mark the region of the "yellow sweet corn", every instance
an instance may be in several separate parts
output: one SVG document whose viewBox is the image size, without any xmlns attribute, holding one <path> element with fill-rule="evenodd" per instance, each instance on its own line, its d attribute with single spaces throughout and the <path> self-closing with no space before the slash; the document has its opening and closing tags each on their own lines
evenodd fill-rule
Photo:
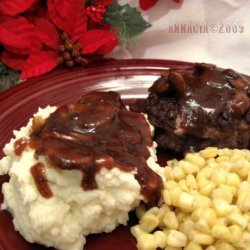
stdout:
<svg viewBox="0 0 250 250">
<path fill-rule="evenodd" d="M 242 192 L 238 194 L 237 205 L 241 210 L 245 212 L 250 211 L 250 193 L 248 192 Z"/>
<path fill-rule="evenodd" d="M 180 166 L 183 170 L 185 174 L 193 174 L 198 172 L 199 171 L 199 167 L 187 161 L 181 160 L 179 163 L 179 168 Z"/>
<path fill-rule="evenodd" d="M 172 229 L 178 229 L 179 225 L 178 219 L 177 218 L 175 212 L 171 211 L 167 212 L 166 212 L 164 217 L 163 220 L 163 224 L 167 227 L 165 228 Z"/>
<path fill-rule="evenodd" d="M 210 197 L 212 192 L 216 187 L 216 184 L 214 182 L 210 181 L 209 180 L 206 184 L 200 187 L 199 193 L 205 196 L 206 196 Z"/>
<path fill-rule="evenodd" d="M 131 232 L 133 236 L 137 239 L 143 234 L 145 234 L 145 232 L 141 229 L 140 225 L 136 225 L 132 227 L 131 228 Z"/>
<path fill-rule="evenodd" d="M 227 227 L 223 225 L 219 225 L 217 224 L 212 227 L 211 233 L 213 237 L 219 239 L 223 240 L 228 241 L 228 240 L 230 237 L 230 231 Z"/>
<path fill-rule="evenodd" d="M 228 228 L 230 232 L 230 236 L 228 240 L 228 242 L 233 243 L 231 244 L 235 244 L 239 242 L 241 238 L 242 234 L 242 228 L 241 230 L 240 226 L 236 225 L 232 225 L 228 227 Z"/>
<path fill-rule="evenodd" d="M 141 218 L 140 223 L 142 230 L 143 230 L 148 233 L 153 231 L 159 224 L 159 220 L 157 216 L 152 213 L 145 213 L 143 217 Z"/>
<path fill-rule="evenodd" d="M 187 187 L 191 190 L 194 190 L 198 188 L 198 184 L 194 176 L 195 175 L 189 174 L 186 176 L 186 183 Z"/>
<path fill-rule="evenodd" d="M 184 177 L 185 179 L 185 174 L 182 168 L 180 167 L 176 167 L 178 166 L 174 167 L 172 171 L 174 179 L 177 181 L 179 181 L 183 179 Z"/>
<path fill-rule="evenodd" d="M 132 227 L 131 232 L 137 240 L 137 246 L 139 250 L 154 250 L 158 249 L 173 250 L 237 250 L 239 249 L 250 250 L 250 150 L 242 150 L 220 149 L 211 147 L 203 150 L 198 153 L 190 153 L 186 155 L 185 159 L 180 161 L 174 160 L 168 162 L 168 167 L 164 169 L 165 178 L 163 191 L 162 189 L 163 203 L 158 207 L 154 207 L 145 212 L 145 206 L 141 206 L 136 209 L 136 213 L 140 220 L 140 224 Z"/>
<path fill-rule="evenodd" d="M 185 247 L 187 244 L 187 236 L 183 233 L 179 231 L 175 230 L 169 230 L 169 232 L 167 236 L 167 245 L 173 247 Z"/>
<path fill-rule="evenodd" d="M 193 207 L 194 200 L 194 196 L 186 192 L 181 192 L 177 205 L 179 207 L 184 211 L 189 212 L 191 212 Z"/>
<path fill-rule="evenodd" d="M 194 230 L 190 232 L 188 236 L 190 240 L 191 239 L 194 242 L 201 245 L 209 245 L 213 244 L 214 240 L 213 236 L 212 235 L 203 233 L 197 230 Z"/>
<path fill-rule="evenodd" d="M 233 195 L 231 191 L 231 190 L 223 188 L 217 188 L 212 191 L 212 195 L 211 196 L 213 200 L 220 199 L 222 199 L 226 201 L 230 204 L 231 203 L 233 199 Z"/>
<path fill-rule="evenodd" d="M 185 234 L 186 235 L 190 234 L 188 233 L 194 230 L 195 228 L 195 223 L 189 218 L 187 219 L 180 225 L 179 230 Z"/>
<path fill-rule="evenodd" d="M 192 153 L 188 153 L 187 155 L 186 153 L 185 160 L 199 167 L 200 169 L 204 167 L 205 163 L 204 157 L 203 159 L 199 154 Z"/>
<path fill-rule="evenodd" d="M 226 216 L 231 212 L 233 207 L 226 202 L 225 200 L 221 199 L 217 199 L 212 202 L 212 206 L 214 209 L 218 217 L 219 216 Z"/>
<path fill-rule="evenodd" d="M 162 231 L 156 230 L 158 231 L 155 231 L 153 235 L 154 235 L 154 238 L 156 242 L 157 246 L 158 247 L 162 249 L 164 249 L 166 247 L 167 241 L 167 235 Z"/>
<path fill-rule="evenodd" d="M 192 241 L 190 241 L 184 249 L 185 250 L 202 250 L 203 249 L 202 246 Z"/>
<path fill-rule="evenodd" d="M 156 250 L 157 248 L 157 241 L 155 240 L 155 236 L 152 234 L 145 233 L 145 234 L 140 235 L 137 239 L 137 246 L 138 250 Z"/>
<path fill-rule="evenodd" d="M 205 149 L 200 151 L 199 154 L 201 157 L 206 159 L 209 158 L 213 158 L 217 156 L 218 154 L 218 148 L 214 147 L 208 147 Z"/>
<path fill-rule="evenodd" d="M 236 248 L 230 244 L 226 242 L 222 241 L 218 241 L 215 245 L 216 246 L 216 250 L 236 250 Z"/>
</svg>

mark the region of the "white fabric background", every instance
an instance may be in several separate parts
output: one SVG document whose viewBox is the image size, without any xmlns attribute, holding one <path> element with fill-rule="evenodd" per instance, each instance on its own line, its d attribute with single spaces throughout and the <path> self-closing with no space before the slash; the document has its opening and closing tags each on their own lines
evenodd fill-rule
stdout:
<svg viewBox="0 0 250 250">
<path fill-rule="evenodd" d="M 153 25 L 138 37 L 129 43 L 126 48 L 120 48 L 113 53 L 114 58 L 145 58 L 168 59 L 196 62 L 204 62 L 213 63 L 226 68 L 231 68 L 250 75 L 250 0 L 185 0 L 179 5 L 174 3 L 170 0 L 159 0 L 157 4 L 149 10 L 143 13 L 144 17 Z M 185 23 L 199 21 L 213 25 L 219 30 L 214 33 L 190 33 L 169 33 L 170 24 L 176 21 Z M 244 29 L 244 33 L 234 32 L 227 33 L 225 30 L 225 25 L 233 23 L 237 24 L 240 22 Z M 120 4 L 128 3 L 133 6 L 138 6 L 138 0 L 119 0 Z M 218 32 L 223 26 L 224 33 Z"/>
</svg>

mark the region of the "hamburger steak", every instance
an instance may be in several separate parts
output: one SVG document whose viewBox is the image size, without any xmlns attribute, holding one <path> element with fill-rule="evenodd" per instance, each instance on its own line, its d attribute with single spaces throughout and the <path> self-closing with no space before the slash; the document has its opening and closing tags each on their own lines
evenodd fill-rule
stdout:
<svg viewBox="0 0 250 250">
<path fill-rule="evenodd" d="M 184 153 L 192 151 L 198 151 L 209 146 L 215 146 L 221 148 L 248 148 L 250 135 L 250 78 L 238 73 L 231 69 L 221 69 L 212 64 L 196 63 L 193 67 L 175 68 L 171 69 L 159 78 L 149 89 L 149 95 L 146 101 L 146 110 L 150 122 L 156 128 L 155 139 L 161 148 L 180 153 Z"/>
</svg>

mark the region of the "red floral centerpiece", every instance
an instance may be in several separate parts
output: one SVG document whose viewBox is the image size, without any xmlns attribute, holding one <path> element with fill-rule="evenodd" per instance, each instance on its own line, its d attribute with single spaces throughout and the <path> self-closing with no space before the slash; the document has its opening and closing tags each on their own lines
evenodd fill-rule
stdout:
<svg viewBox="0 0 250 250">
<path fill-rule="evenodd" d="M 139 34 L 151 25 L 144 20 L 138 10 L 127 5 L 119 5 L 117 1 L 109 0 L 24 0 L 0 0 L 0 76 L 3 81 L 9 77 L 7 73 L 9 68 L 19 71 L 21 79 L 29 78 L 45 74 L 60 65 L 71 68 L 77 65 L 86 65 L 102 59 L 104 55 L 110 53 L 116 46 L 133 37 Z M 145 10 L 153 6 L 158 0 L 140 0 L 139 3 L 141 8 Z"/>
</svg>

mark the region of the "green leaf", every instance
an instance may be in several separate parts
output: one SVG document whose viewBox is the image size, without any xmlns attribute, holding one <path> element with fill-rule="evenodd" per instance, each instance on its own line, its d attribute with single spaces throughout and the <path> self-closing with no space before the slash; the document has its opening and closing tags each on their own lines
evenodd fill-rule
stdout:
<svg viewBox="0 0 250 250">
<path fill-rule="evenodd" d="M 143 31 L 151 26 L 151 24 L 150 24 L 144 20 L 141 14 L 136 8 L 132 8 L 129 4 L 123 5 L 119 5 L 118 3 L 114 3 L 106 9 L 106 12 L 104 18 L 104 23 L 108 23 L 112 25 L 114 29 L 118 30 L 121 43 L 123 43 L 132 38 L 133 38 L 143 32 Z"/>
<path fill-rule="evenodd" d="M 20 75 L 18 71 L 15 71 L 11 69 L 6 67 L 1 61 L 0 64 L 0 91 L 6 90 L 7 89 L 15 85 L 19 82 L 20 78 Z"/>
</svg>

